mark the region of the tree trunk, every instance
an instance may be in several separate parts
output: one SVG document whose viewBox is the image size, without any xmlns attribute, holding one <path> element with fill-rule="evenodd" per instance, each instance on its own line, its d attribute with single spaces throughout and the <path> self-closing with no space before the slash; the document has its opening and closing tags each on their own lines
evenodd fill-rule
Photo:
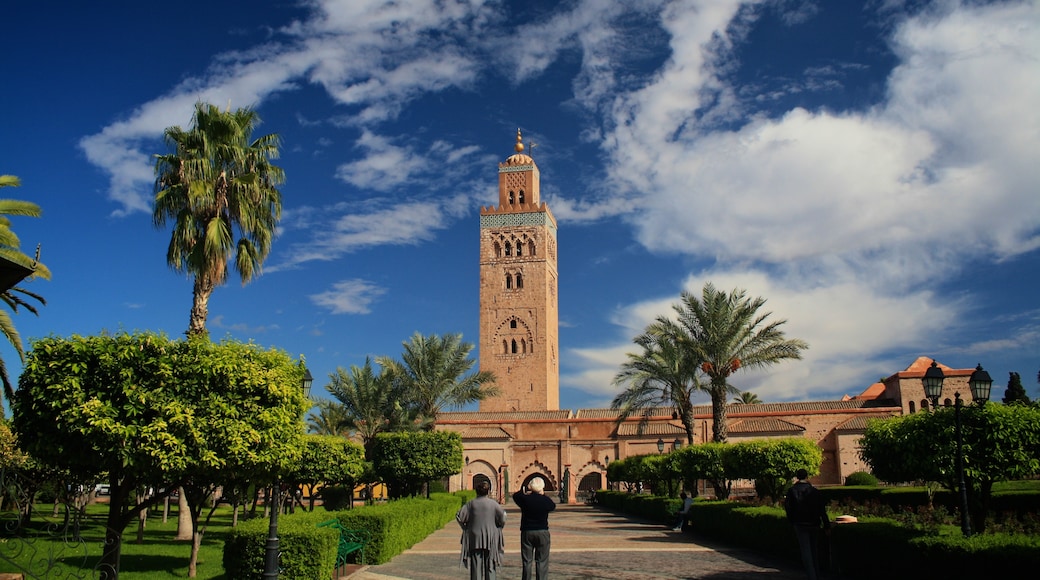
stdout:
<svg viewBox="0 0 1040 580">
<path fill-rule="evenodd" d="M 715 380 L 712 381 L 711 394 L 712 401 L 713 429 L 713 442 L 724 443 L 728 440 L 728 428 L 726 424 L 726 399 L 727 393 L 725 379 L 723 378 L 720 383 Z"/>
<path fill-rule="evenodd" d="M 202 335 L 206 333 L 206 324 L 208 316 L 208 301 L 214 289 L 214 285 L 207 274 L 196 274 L 193 291 L 193 304 L 189 321 L 189 327 L 187 332 L 188 336 Z"/>
<path fill-rule="evenodd" d="M 174 540 L 192 540 L 193 536 L 192 519 L 186 493 L 184 487 L 178 487 L 178 529 Z"/>
<path fill-rule="evenodd" d="M 144 534 L 146 523 L 148 509 L 141 509 L 138 515 L 138 526 L 136 543 L 141 544 L 144 540 Z M 137 502 L 139 505 L 144 503 L 144 499 L 143 494 L 138 493 Z"/>
</svg>

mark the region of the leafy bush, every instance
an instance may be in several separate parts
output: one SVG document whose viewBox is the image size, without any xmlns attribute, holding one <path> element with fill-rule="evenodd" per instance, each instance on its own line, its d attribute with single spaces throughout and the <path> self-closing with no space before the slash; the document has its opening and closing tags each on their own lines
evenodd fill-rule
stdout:
<svg viewBox="0 0 1040 580">
<path fill-rule="evenodd" d="M 845 480 L 845 486 L 878 486 L 878 480 L 875 476 L 868 472 L 862 471 L 857 471 L 847 476 Z"/>
</svg>

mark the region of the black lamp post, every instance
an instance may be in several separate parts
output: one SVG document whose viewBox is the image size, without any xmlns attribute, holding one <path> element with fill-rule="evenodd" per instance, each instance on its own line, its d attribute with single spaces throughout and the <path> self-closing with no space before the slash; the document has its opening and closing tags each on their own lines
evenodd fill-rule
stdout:
<svg viewBox="0 0 1040 580">
<path fill-rule="evenodd" d="M 681 439 L 677 438 L 672 442 L 672 447 L 673 451 L 680 449 L 680 448 L 682 444 Z"/>
<path fill-rule="evenodd" d="M 956 462 L 961 505 L 961 527 L 964 537 L 970 537 L 972 533 L 971 527 L 962 448 L 963 441 L 961 417 L 962 399 L 959 392 L 955 392 L 955 426 L 956 448 Z M 988 401 L 993 381 L 989 375 L 979 364 L 968 380 L 974 403 L 982 406 Z M 933 359 L 931 366 L 926 372 L 922 380 L 926 395 L 932 401 L 933 413 L 936 409 L 944 380 L 944 374 Z"/>
<path fill-rule="evenodd" d="M 278 516 L 281 509 L 280 502 L 280 481 L 276 478 L 272 488 L 272 499 L 270 515 L 269 535 L 265 545 L 265 565 L 262 579 L 268 579 L 277 580 L 279 573 L 279 563 L 280 557 L 279 540 L 277 532 L 278 526 Z M 301 389 L 305 397 L 309 400 L 313 382 L 313 378 L 309 370 L 305 368 L 303 377 L 301 381 Z"/>
<path fill-rule="evenodd" d="M 663 453 L 665 445 L 663 439 L 659 438 L 657 441 L 657 448 L 659 453 Z"/>
</svg>

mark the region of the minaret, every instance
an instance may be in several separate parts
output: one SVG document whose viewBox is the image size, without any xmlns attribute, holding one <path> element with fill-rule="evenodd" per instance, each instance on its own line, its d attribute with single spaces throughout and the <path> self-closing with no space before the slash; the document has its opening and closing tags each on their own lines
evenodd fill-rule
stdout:
<svg viewBox="0 0 1040 580">
<path fill-rule="evenodd" d="M 481 371 L 493 371 L 501 395 L 481 402 L 480 412 L 555 410 L 559 408 L 557 226 L 549 207 L 540 201 L 539 171 L 533 159 L 525 153 L 521 133 L 518 128 L 514 153 L 499 165 L 499 199 L 497 207 L 482 207 L 480 215 L 480 327 L 479 360 Z"/>
</svg>

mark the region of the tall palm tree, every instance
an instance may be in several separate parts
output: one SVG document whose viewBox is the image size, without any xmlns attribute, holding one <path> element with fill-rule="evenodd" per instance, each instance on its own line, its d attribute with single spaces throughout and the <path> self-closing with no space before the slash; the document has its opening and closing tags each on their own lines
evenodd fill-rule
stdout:
<svg viewBox="0 0 1040 580">
<path fill-rule="evenodd" d="M 760 297 L 748 298 L 744 289 L 735 289 L 731 292 L 718 291 L 709 281 L 703 288 L 701 298 L 684 291 L 678 304 L 674 305 L 676 320 L 660 317 L 656 322 L 682 338 L 690 354 L 710 380 L 709 390 L 712 400 L 713 426 L 713 442 L 726 442 L 728 435 L 726 420 L 726 403 L 728 394 L 739 391 L 728 384 L 728 377 L 739 369 L 756 369 L 768 367 L 787 359 L 800 359 L 808 344 L 800 339 L 787 339 L 781 329 L 787 320 L 766 321 L 772 314 L 759 312 L 766 301 Z"/>
<path fill-rule="evenodd" d="M 350 432 L 349 428 L 345 426 L 347 418 L 344 406 L 337 401 L 323 400 L 316 401 L 314 410 L 307 417 L 307 427 L 308 433 L 320 435 L 348 436 Z"/>
<path fill-rule="evenodd" d="M 45 306 L 46 302 L 42 296 L 17 285 L 23 279 L 22 275 L 32 278 L 51 279 L 51 274 L 48 268 L 38 261 L 39 248 L 35 259 L 23 253 L 20 249 L 20 240 L 11 228 L 10 216 L 40 217 L 41 211 L 39 206 L 31 202 L 9 199 L 0 199 L 0 257 L 13 265 L 19 272 L 2 287 L 0 298 L 15 314 L 20 307 L 38 316 L 36 306 L 25 299 L 30 298 Z M 24 363 L 24 345 L 11 316 L 6 310 L 0 310 L 0 332 L 14 348 L 20 359 Z M 9 402 L 13 397 L 13 387 L 4 362 L 0 357 L 0 382 L 2 382 L 4 395 Z M 0 175 L 0 187 L 20 187 L 20 180 L 14 175 Z"/>
<path fill-rule="evenodd" d="M 744 391 L 739 393 L 737 397 L 735 398 L 734 403 L 747 404 L 761 404 L 762 402 L 758 395 L 752 392 L 748 391 Z"/>
<path fill-rule="evenodd" d="M 227 281 L 229 260 L 234 256 L 237 273 L 244 285 L 260 274 L 262 265 L 269 253 L 282 207 L 279 187 L 284 181 L 284 171 L 270 162 L 279 155 L 279 137 L 272 133 L 253 140 L 251 135 L 260 122 L 258 114 L 249 108 L 222 111 L 214 105 L 196 103 L 191 127 L 187 130 L 176 126 L 165 129 L 164 138 L 172 152 L 156 156 L 153 223 L 162 228 L 168 220 L 175 222 L 166 261 L 176 272 L 185 272 L 194 276 L 193 302 L 187 335 L 205 334 L 208 314 L 208 301 L 214 289 Z"/>
<path fill-rule="evenodd" d="M 330 384 L 326 385 L 326 390 L 337 400 L 341 419 L 339 426 L 356 435 L 361 441 L 367 452 L 378 433 L 405 429 L 412 423 L 410 415 L 405 406 L 405 391 L 402 386 L 394 381 L 385 369 L 378 373 L 374 371 L 371 360 L 367 357 L 363 367 L 352 365 L 349 373 L 338 367 L 336 373 L 330 375 Z"/>
<path fill-rule="evenodd" d="M 645 427 L 653 410 L 662 407 L 672 407 L 676 416 L 681 420 L 687 435 L 688 444 L 694 444 L 694 426 L 692 397 L 696 392 L 706 390 L 699 380 L 697 361 L 692 360 L 684 348 L 682 338 L 652 324 L 633 341 L 642 348 L 642 353 L 627 353 L 627 359 L 613 381 L 614 385 L 626 388 L 612 400 L 611 408 L 620 410 L 619 424 L 636 412 L 643 412 L 639 427 L 641 431 Z"/>
<path fill-rule="evenodd" d="M 498 389 L 494 386 L 495 375 L 488 371 L 470 372 L 476 361 L 468 357 L 475 345 L 462 341 L 462 334 L 452 334 L 424 336 L 417 332 L 407 341 L 403 343 L 404 352 L 400 361 L 387 357 L 378 357 L 377 361 L 405 391 L 408 402 L 414 409 L 419 420 L 425 422 L 425 429 L 432 430 L 438 413 L 445 409 L 456 409 L 498 394 Z"/>
</svg>

